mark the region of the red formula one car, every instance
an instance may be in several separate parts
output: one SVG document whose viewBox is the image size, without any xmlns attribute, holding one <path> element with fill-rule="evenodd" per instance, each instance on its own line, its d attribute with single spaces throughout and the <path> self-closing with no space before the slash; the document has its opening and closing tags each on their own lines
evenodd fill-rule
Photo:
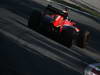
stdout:
<svg viewBox="0 0 100 75">
<path fill-rule="evenodd" d="M 28 23 L 28 27 L 41 33 L 44 35 L 46 35 L 46 36 L 51 38 L 52 39 L 53 39 L 58 42 L 59 42 L 64 45 L 68 47 L 71 47 L 73 43 L 82 48 L 84 48 L 86 45 L 87 44 L 90 33 L 89 32 L 84 30 L 84 31 L 79 28 L 78 28 L 77 24 L 69 19 L 68 15 L 68 11 L 65 7 L 65 9 L 61 9 L 54 7 L 50 5 L 48 5 L 45 10 L 42 11 L 34 10 L 32 14 L 29 19 Z"/>
</svg>

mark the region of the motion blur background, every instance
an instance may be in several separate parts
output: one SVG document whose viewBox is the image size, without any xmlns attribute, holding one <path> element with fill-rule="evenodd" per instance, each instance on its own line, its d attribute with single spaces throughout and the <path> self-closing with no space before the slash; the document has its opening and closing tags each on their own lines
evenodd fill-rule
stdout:
<svg viewBox="0 0 100 75">
<path fill-rule="evenodd" d="M 27 28 L 28 23 L 28 19 L 34 9 L 42 10 L 43 9 L 50 3 L 45 0 L 0 0 L 0 60 L 0 75 L 79 75 L 84 74 L 84 71 L 85 69 L 89 64 L 96 63 L 100 62 L 100 16 L 100 9 L 99 4 L 100 6 L 100 1 L 98 0 L 55 0 L 66 5 L 69 9 L 69 15 L 72 20 L 73 20 L 84 29 L 89 29 L 87 30 L 91 31 L 91 37 L 92 37 L 90 42 L 86 49 L 81 49 L 74 45 L 73 46 L 71 49 L 69 49 L 47 38 L 42 36 L 34 31 Z M 22 40 L 24 41 L 19 41 Z"/>
</svg>

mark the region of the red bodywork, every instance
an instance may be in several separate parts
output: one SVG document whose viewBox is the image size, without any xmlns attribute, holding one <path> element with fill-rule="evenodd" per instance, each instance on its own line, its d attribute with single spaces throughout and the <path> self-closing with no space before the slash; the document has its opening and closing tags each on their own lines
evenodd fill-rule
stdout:
<svg viewBox="0 0 100 75">
<path fill-rule="evenodd" d="M 50 16 L 55 19 L 53 22 L 54 27 L 60 27 L 60 33 L 62 30 L 63 26 L 73 26 L 73 27 L 77 24 L 74 22 L 72 22 L 67 19 L 64 19 L 64 17 L 60 15 L 56 14 L 52 14 L 54 15 L 50 15 Z M 77 28 L 75 28 L 76 31 L 81 31 Z"/>
</svg>

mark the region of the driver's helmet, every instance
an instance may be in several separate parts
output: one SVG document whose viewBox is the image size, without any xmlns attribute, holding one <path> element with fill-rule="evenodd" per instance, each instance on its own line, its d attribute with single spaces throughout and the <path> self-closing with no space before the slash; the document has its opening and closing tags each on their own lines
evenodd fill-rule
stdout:
<svg viewBox="0 0 100 75">
<path fill-rule="evenodd" d="M 68 16 L 68 9 L 64 9 L 66 10 L 62 10 L 62 16 L 65 18 L 69 17 Z"/>
</svg>

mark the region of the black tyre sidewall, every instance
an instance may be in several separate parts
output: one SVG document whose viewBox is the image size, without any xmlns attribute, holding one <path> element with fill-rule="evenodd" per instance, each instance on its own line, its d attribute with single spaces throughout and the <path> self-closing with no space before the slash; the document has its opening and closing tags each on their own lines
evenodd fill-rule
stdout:
<svg viewBox="0 0 100 75">
<path fill-rule="evenodd" d="M 40 11 L 36 10 L 34 10 L 29 18 L 28 23 L 28 27 L 35 30 L 39 28 L 38 27 L 40 24 L 41 17 L 42 15 Z"/>
<path fill-rule="evenodd" d="M 82 47 L 80 48 L 85 48 L 87 46 L 90 35 L 90 32 L 88 31 L 80 31 L 79 35 L 76 42 L 77 42 L 77 46 Z"/>
<path fill-rule="evenodd" d="M 62 44 L 63 44 L 68 47 L 70 47 L 68 48 L 72 47 L 73 38 L 74 34 L 73 35 L 74 30 L 72 29 L 67 29 L 69 30 L 65 29 L 61 32 L 61 38 Z"/>
</svg>

